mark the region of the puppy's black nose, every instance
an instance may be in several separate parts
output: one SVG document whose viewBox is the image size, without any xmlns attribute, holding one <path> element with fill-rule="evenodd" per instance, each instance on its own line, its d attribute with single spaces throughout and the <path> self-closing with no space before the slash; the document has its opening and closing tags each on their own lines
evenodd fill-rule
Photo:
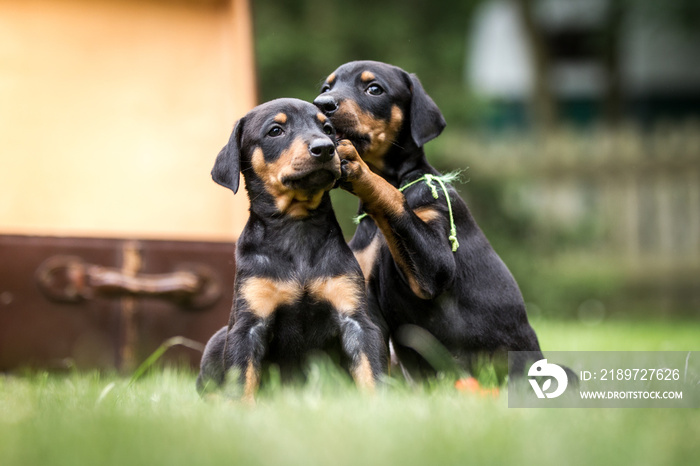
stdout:
<svg viewBox="0 0 700 466">
<path fill-rule="evenodd" d="M 327 138 L 322 139 L 317 139 L 311 142 L 309 146 L 309 151 L 311 155 L 321 162 L 325 162 L 331 160 L 334 154 L 335 146 L 332 141 Z"/>
<path fill-rule="evenodd" d="M 330 95 L 324 94 L 320 94 L 313 102 L 323 113 L 329 116 L 336 112 L 338 109 L 338 103 L 334 97 Z"/>
</svg>

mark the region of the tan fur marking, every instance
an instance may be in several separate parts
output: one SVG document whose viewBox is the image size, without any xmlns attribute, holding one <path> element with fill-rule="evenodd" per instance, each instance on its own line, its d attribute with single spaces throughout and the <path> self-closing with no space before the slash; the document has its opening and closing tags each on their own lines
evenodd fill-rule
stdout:
<svg viewBox="0 0 700 466">
<path fill-rule="evenodd" d="M 408 281 L 409 287 L 412 291 L 418 298 L 426 300 L 430 298 L 424 291 L 422 287 L 418 283 L 414 275 L 412 274 L 406 274 Z"/>
<path fill-rule="evenodd" d="M 375 171 L 382 172 L 384 165 L 383 157 L 397 137 L 403 123 L 403 113 L 397 105 L 392 106 L 391 116 L 388 121 L 373 117 L 370 113 L 363 111 L 355 101 L 347 99 L 341 103 L 335 117 L 340 122 L 339 127 L 348 126 L 352 127 L 354 131 L 360 134 L 369 136 L 370 144 L 366 151 L 361 155 L 363 160 Z"/>
<path fill-rule="evenodd" d="M 369 282 L 370 276 L 378 257 L 381 245 L 381 235 L 375 235 L 369 245 L 363 249 L 354 253 L 355 256 L 361 268 L 365 281 L 366 286 Z"/>
<path fill-rule="evenodd" d="M 355 382 L 358 387 L 368 392 L 374 392 L 375 386 L 375 382 L 370 363 L 365 353 L 361 353 L 357 366 L 352 369 L 352 375 Z"/>
<path fill-rule="evenodd" d="M 347 161 L 346 170 L 348 174 L 348 179 L 352 185 L 352 191 L 362 202 L 366 212 L 371 216 L 384 236 L 386 243 L 397 266 L 404 272 L 410 288 L 421 300 L 430 298 L 421 288 L 415 276 L 415 272 L 399 247 L 396 234 L 392 228 L 392 217 L 396 218 L 408 214 L 404 196 L 400 191 L 370 169 L 359 156 L 357 152 L 349 141 L 342 140 L 338 144 L 338 152 L 341 158 Z M 429 221 L 440 216 L 435 212 L 431 212 L 427 209 L 423 210 L 417 209 L 416 214 L 420 216 L 423 221 Z M 364 261 L 366 265 L 370 261 Z"/>
<path fill-rule="evenodd" d="M 347 275 L 342 275 L 334 277 L 314 279 L 309 285 L 308 289 L 311 295 L 316 299 L 320 301 L 328 301 L 340 314 L 353 315 L 359 307 L 364 290 L 358 285 L 357 281 L 354 277 Z"/>
<path fill-rule="evenodd" d="M 367 70 L 368 71 L 363 71 L 360 77 L 362 81 L 367 82 L 374 80 L 376 77 L 372 72 Z"/>
<path fill-rule="evenodd" d="M 334 80 L 335 82 L 336 77 L 335 73 L 332 73 L 327 77 L 326 82 L 329 84 L 333 84 Z"/>
<path fill-rule="evenodd" d="M 288 118 L 286 114 L 284 113 L 279 113 L 274 117 L 273 121 L 281 124 L 285 124 L 286 123 Z"/>
<path fill-rule="evenodd" d="M 350 141 L 342 140 L 338 142 L 337 151 L 340 158 L 348 162 L 346 168 L 348 179 L 352 185 L 352 192 L 363 202 L 366 212 L 376 219 L 376 217 L 397 216 L 403 215 L 406 210 L 403 194 L 380 176 L 373 172 L 366 162 L 360 156 Z"/>
<path fill-rule="evenodd" d="M 405 198 L 401 192 L 381 177 L 371 172 L 365 172 L 363 177 L 354 186 L 356 195 L 363 201 L 365 208 L 371 215 L 390 216 L 398 217 L 405 213 L 406 209 L 405 204 Z"/>
<path fill-rule="evenodd" d="M 242 401 L 249 404 L 255 404 L 255 394 L 259 385 L 259 379 L 258 374 L 254 367 L 252 361 L 249 361 L 245 374 L 244 392 L 242 397 Z"/>
<path fill-rule="evenodd" d="M 416 296 L 422 299 L 428 299 L 428 296 L 423 292 L 416 279 L 414 271 L 412 270 L 407 261 L 402 255 L 401 249 L 397 246 L 397 239 L 389 221 L 383 216 L 376 216 L 374 218 L 377 225 L 384 236 L 388 247 L 394 260 L 404 273 L 408 282 L 410 288 Z"/>
<path fill-rule="evenodd" d="M 267 190 L 275 199 L 275 204 L 280 211 L 296 218 L 308 216 L 309 211 L 317 208 L 322 200 L 324 192 L 332 188 L 333 182 L 316 192 L 310 193 L 304 191 L 291 189 L 281 181 L 286 177 L 307 170 L 314 162 L 309 154 L 307 144 L 297 137 L 283 153 L 274 161 L 269 163 L 265 161 L 263 152 L 259 147 L 254 150 L 251 160 L 254 171 L 263 181 Z M 335 164 L 339 167 L 340 159 L 335 156 L 330 163 Z"/>
<path fill-rule="evenodd" d="M 414 213 L 425 223 L 429 223 L 442 217 L 442 214 L 437 210 L 429 206 L 425 206 L 414 209 Z"/>
<path fill-rule="evenodd" d="M 319 112 L 316 116 L 320 122 L 325 123 L 328 119 L 324 114 Z"/>
<path fill-rule="evenodd" d="M 318 208 L 325 192 L 326 191 L 320 191 L 310 196 L 306 195 L 303 191 L 291 191 L 289 192 L 294 195 L 285 197 L 283 202 L 278 203 L 278 207 L 283 205 L 285 209 L 279 208 L 283 211 L 294 218 L 299 218 L 306 217 L 309 213 L 309 211 Z"/>
<path fill-rule="evenodd" d="M 267 278 L 253 277 L 244 281 L 239 290 L 240 295 L 247 303 L 252 313 L 263 319 L 268 317 L 280 306 L 286 304 L 291 304 L 301 298 L 303 290 L 299 283 L 292 281 L 280 281 Z"/>
</svg>

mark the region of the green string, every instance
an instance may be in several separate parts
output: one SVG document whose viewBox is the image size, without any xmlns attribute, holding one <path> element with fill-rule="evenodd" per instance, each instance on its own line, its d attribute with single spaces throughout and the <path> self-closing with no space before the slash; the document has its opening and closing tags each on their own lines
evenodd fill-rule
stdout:
<svg viewBox="0 0 700 466">
<path fill-rule="evenodd" d="M 424 181 L 431 190 L 431 193 L 434 199 L 438 199 L 439 195 L 437 188 L 432 182 L 437 180 L 445 196 L 450 220 L 450 234 L 448 238 L 452 246 L 452 252 L 456 252 L 459 247 L 453 213 L 451 202 L 445 183 L 450 183 L 455 180 L 458 179 L 460 172 L 456 171 L 440 176 L 438 176 L 427 174 L 399 188 L 399 191 L 402 192 L 409 187 L 419 182 Z M 359 224 L 361 220 L 367 216 L 367 212 L 357 216 L 356 216 L 354 220 L 356 224 Z"/>
</svg>

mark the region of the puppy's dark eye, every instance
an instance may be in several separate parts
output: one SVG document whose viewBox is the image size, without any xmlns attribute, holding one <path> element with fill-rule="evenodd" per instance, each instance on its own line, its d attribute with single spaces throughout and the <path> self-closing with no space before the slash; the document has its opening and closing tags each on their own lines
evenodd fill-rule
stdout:
<svg viewBox="0 0 700 466">
<path fill-rule="evenodd" d="M 376 84 L 372 84 L 365 90 L 368 94 L 376 96 L 380 95 L 384 93 L 384 90 L 380 86 Z"/>
<path fill-rule="evenodd" d="M 327 84 L 325 84 L 321 89 L 320 93 L 325 93 L 329 91 L 330 91 L 331 87 Z"/>
<path fill-rule="evenodd" d="M 268 136 L 273 137 L 277 137 L 282 135 L 284 131 L 283 130 L 282 128 L 278 126 L 275 126 L 269 130 L 267 134 Z"/>
<path fill-rule="evenodd" d="M 329 136 L 333 134 L 333 128 L 329 125 L 325 125 L 323 128 L 323 132 L 327 135 L 329 135 Z"/>
</svg>

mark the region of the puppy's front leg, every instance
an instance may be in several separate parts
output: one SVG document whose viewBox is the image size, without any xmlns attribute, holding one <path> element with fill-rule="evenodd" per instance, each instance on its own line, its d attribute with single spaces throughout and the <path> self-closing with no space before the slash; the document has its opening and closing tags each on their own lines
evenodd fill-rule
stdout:
<svg viewBox="0 0 700 466">
<path fill-rule="evenodd" d="M 269 337 L 276 310 L 282 305 L 296 303 L 301 296 L 303 289 L 298 283 L 290 280 L 286 281 L 263 277 L 254 277 L 240 278 L 236 284 L 235 323 L 231 332 L 229 343 L 231 348 L 229 353 L 231 360 L 227 366 L 239 370 L 238 380 L 243 386 L 243 400 L 252 403 L 259 383 L 262 360 L 267 352 Z"/>
<path fill-rule="evenodd" d="M 379 329 L 363 315 L 353 316 L 341 314 L 340 319 L 341 338 L 343 350 L 350 362 L 350 372 L 357 386 L 362 390 L 373 393 L 378 379 L 385 370 L 387 366 L 386 349 Z"/>
<path fill-rule="evenodd" d="M 364 390 L 373 391 L 379 376 L 387 370 L 387 349 L 380 330 L 370 319 L 367 313 L 367 303 L 364 280 L 359 270 L 354 274 L 340 275 L 332 277 L 324 277 L 316 279 L 309 285 L 308 290 L 315 299 L 327 302 L 332 306 L 336 313 L 339 325 L 342 350 L 350 362 L 350 372 L 359 388 Z"/>
<path fill-rule="evenodd" d="M 342 160 L 344 180 L 339 186 L 356 195 L 362 203 L 363 208 L 376 224 L 386 240 L 390 252 L 396 264 L 401 270 L 410 288 L 415 295 L 423 299 L 433 299 L 451 285 L 455 275 L 456 264 L 447 232 L 449 228 L 446 215 L 441 210 L 440 204 L 422 206 L 414 211 L 409 206 L 403 194 L 395 187 L 371 170 L 361 158 L 350 141 L 342 140 L 338 142 L 337 151 Z"/>
<path fill-rule="evenodd" d="M 262 318 L 250 312 L 240 312 L 229 337 L 227 356 L 229 360 L 227 364 L 229 374 L 233 369 L 237 374 L 238 378 L 236 382 L 242 387 L 241 400 L 249 404 L 255 404 L 255 397 L 259 384 L 262 360 L 266 352 L 271 318 Z"/>
</svg>

